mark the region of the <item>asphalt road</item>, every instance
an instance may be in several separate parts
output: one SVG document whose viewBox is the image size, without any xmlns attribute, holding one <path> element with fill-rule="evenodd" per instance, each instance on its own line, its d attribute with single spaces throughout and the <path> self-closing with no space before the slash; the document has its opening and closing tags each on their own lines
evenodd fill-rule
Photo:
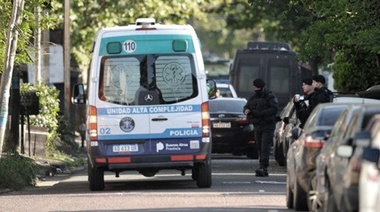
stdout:
<svg viewBox="0 0 380 212">
<path fill-rule="evenodd" d="M 180 171 L 168 170 L 159 172 L 156 176 L 148 178 L 141 175 L 136 172 L 122 172 L 118 179 L 110 172 L 106 172 L 105 181 L 105 191 L 91 192 L 88 187 L 86 168 L 70 173 L 64 173 L 48 178 L 44 181 L 39 182 L 37 188 L 31 188 L 21 191 L 4 193 L 0 195 L 0 211 L 136 211 L 140 212 L 153 211 L 193 211 L 197 212 L 206 211 L 242 212 L 247 211 L 266 211 L 270 212 L 281 211 L 293 211 L 286 208 L 285 199 L 286 167 L 280 167 L 272 160 L 269 169 L 269 177 L 254 177 L 254 170 L 258 165 L 258 161 L 240 157 L 234 157 L 226 155 L 213 155 L 212 165 L 213 177 L 213 184 L 211 188 L 198 188 L 191 178 L 191 171 L 186 172 L 186 176 L 181 176 Z"/>
</svg>

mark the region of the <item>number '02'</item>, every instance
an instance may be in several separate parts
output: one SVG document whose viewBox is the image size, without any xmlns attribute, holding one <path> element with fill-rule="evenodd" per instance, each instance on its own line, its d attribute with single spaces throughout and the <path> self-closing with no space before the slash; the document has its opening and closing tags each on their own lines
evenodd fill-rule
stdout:
<svg viewBox="0 0 380 212">
<path fill-rule="evenodd" d="M 133 41 L 128 41 L 124 43 L 124 47 L 127 52 L 135 51 L 136 49 L 136 43 Z"/>
<path fill-rule="evenodd" d="M 110 128 L 100 128 L 100 134 L 110 134 Z"/>
</svg>

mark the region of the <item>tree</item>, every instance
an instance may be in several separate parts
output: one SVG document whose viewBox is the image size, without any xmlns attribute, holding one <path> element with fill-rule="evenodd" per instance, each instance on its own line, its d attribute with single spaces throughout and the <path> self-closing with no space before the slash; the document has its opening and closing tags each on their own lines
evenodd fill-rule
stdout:
<svg viewBox="0 0 380 212">
<path fill-rule="evenodd" d="M 9 24 L 9 28 L 8 28 L 6 45 L 4 65 L 2 76 L 1 75 L 0 92 L 1 107 L 0 110 L 0 158 L 3 148 L 5 135 L 7 123 L 8 115 L 9 93 L 13 71 L 15 57 L 17 46 L 18 37 L 19 35 L 17 27 L 20 22 L 20 19 L 23 11 L 24 5 L 24 0 L 13 0 L 12 15 Z"/>
<path fill-rule="evenodd" d="M 318 55 L 321 63 L 325 63 L 334 62 L 333 71 L 334 69 L 335 88 L 341 92 L 354 92 L 366 89 L 371 86 L 380 83 L 380 69 L 379 65 L 380 45 L 378 41 L 380 38 L 380 2 L 375 0 L 368 0 L 364 1 L 358 0 L 341 0 L 337 1 L 307 1 L 309 10 L 316 18 L 314 22 L 302 34 L 302 43 L 305 48 L 301 49 L 300 54 L 305 58 L 312 54 Z M 302 0 L 298 2 L 307 2 Z"/>
<path fill-rule="evenodd" d="M 29 64 L 33 62 L 33 58 L 30 53 L 35 50 L 31 47 L 30 42 L 33 32 L 36 29 L 34 9 L 36 7 L 46 7 L 50 2 L 50 0 L 31 0 L 26 2 L 22 0 L 15 0 L 11 1 L 7 0 L 0 0 L 0 7 L 2 12 L 0 14 L 0 27 L 3 31 L 0 35 L 0 61 L 1 72 L 0 97 L 1 102 L 0 121 L 0 152 L 2 152 L 2 148 L 9 145 L 5 145 L 3 144 L 9 141 L 5 139 L 9 130 L 5 128 L 8 126 L 7 123 L 8 113 L 9 93 L 13 72 L 15 65 L 25 64 Z M 53 27 L 53 20 L 48 17 L 44 16 L 41 17 L 42 29 Z"/>
<path fill-rule="evenodd" d="M 82 0 L 71 5 L 71 51 L 73 57 L 84 70 L 89 63 L 91 46 L 97 30 L 103 27 L 131 24 L 135 22 L 136 18 L 145 17 L 154 17 L 158 23 L 169 23 L 184 24 L 193 19 L 201 19 L 205 17 L 200 8 L 207 4 L 210 0 L 174 0 L 170 1 L 158 0 L 150 0 L 144 1 L 136 0 L 124 1 L 106 0 L 100 1 Z M 55 14 L 57 19 L 63 21 L 62 15 L 63 13 L 62 3 L 58 2 L 54 2 L 51 14 Z M 59 26 L 62 26 L 63 22 L 58 22 Z"/>
<path fill-rule="evenodd" d="M 236 29 L 261 27 L 259 28 L 265 35 L 266 39 L 273 40 L 285 41 L 291 44 L 298 54 L 300 60 L 309 63 L 314 73 L 318 73 L 320 69 L 328 64 L 333 63 L 334 76 L 337 90 L 343 92 L 353 92 L 365 89 L 370 85 L 379 84 L 380 46 L 378 42 L 380 38 L 380 2 L 376 0 L 341 0 L 329 1 L 307 0 L 271 1 L 265 0 L 249 0 L 249 5 L 245 2 L 241 0 L 231 0 L 232 3 L 223 5 L 220 11 L 228 13 L 228 25 L 232 30 Z M 346 79 L 351 79 L 353 74 L 360 75 L 360 81 L 353 79 L 352 83 Z"/>
</svg>

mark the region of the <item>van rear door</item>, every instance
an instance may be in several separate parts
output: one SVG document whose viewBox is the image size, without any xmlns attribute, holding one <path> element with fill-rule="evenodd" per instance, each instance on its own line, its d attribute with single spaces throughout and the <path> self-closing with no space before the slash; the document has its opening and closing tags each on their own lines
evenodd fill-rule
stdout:
<svg viewBox="0 0 380 212">
<path fill-rule="evenodd" d="M 171 54 L 165 55 L 154 55 L 152 65 L 154 88 L 158 90 L 160 95 L 160 105 L 150 106 L 150 129 L 152 142 L 152 146 L 158 154 L 195 153 L 200 150 L 202 135 L 201 100 L 197 83 L 193 57 L 189 54 L 185 55 Z"/>
<path fill-rule="evenodd" d="M 193 54 L 150 54 L 148 55 L 137 55 L 110 57 L 103 57 L 99 79 L 98 118 L 99 141 L 105 141 L 107 155 L 117 155 L 123 153 L 132 154 L 156 154 L 195 153 L 200 151 L 202 138 L 202 128 L 201 107 L 202 101 L 199 91 L 194 64 Z"/>
</svg>

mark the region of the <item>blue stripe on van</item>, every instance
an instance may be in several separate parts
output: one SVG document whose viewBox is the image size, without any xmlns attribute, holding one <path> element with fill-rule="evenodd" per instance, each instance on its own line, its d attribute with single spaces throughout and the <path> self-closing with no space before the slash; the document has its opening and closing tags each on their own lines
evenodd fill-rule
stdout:
<svg viewBox="0 0 380 212">
<path fill-rule="evenodd" d="M 188 48 L 186 53 L 195 53 L 195 50 L 191 35 L 180 35 L 176 34 L 168 35 L 155 35 L 143 34 L 141 35 L 136 35 L 112 37 L 102 38 L 100 46 L 99 56 L 106 56 L 111 55 L 106 52 L 106 47 L 108 42 L 115 42 L 119 41 L 123 45 L 126 40 L 132 40 L 136 42 L 136 50 L 132 54 L 154 54 L 158 53 L 162 54 L 169 53 L 177 53 L 173 51 L 172 40 L 186 40 L 188 43 Z M 123 51 L 118 55 L 127 55 L 132 53 L 125 52 L 127 51 Z M 185 52 L 180 52 L 183 53 Z M 114 55 L 116 54 L 111 54 Z"/>
<path fill-rule="evenodd" d="M 162 133 L 157 133 L 131 134 L 127 134 L 129 133 L 123 134 L 102 135 L 98 135 L 98 139 L 101 140 L 119 140 L 144 139 L 151 139 L 158 138 L 162 139 L 169 138 L 173 139 L 174 138 L 186 138 L 193 137 L 193 138 L 202 136 L 202 129 L 200 128 L 178 128 L 174 129 L 167 129 Z"/>
<path fill-rule="evenodd" d="M 97 109 L 98 113 L 98 115 L 117 115 L 136 114 L 147 114 L 168 113 L 179 113 L 196 112 L 200 112 L 201 110 L 201 105 L 173 105 L 167 106 L 163 105 L 161 106 L 127 106 L 121 107 L 103 108 L 99 108 Z"/>
</svg>

